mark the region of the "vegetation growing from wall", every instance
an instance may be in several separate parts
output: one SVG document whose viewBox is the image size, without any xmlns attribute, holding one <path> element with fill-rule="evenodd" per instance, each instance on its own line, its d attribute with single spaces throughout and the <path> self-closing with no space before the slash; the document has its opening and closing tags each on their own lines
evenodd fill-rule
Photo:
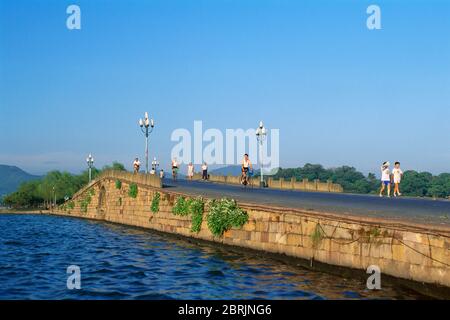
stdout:
<svg viewBox="0 0 450 320">
<path fill-rule="evenodd" d="M 203 221 L 204 206 L 204 202 L 202 198 L 199 198 L 195 199 L 191 199 L 189 209 L 190 212 L 192 217 L 192 222 L 191 231 L 197 233 L 201 230 L 201 226 Z"/>
<path fill-rule="evenodd" d="M 159 212 L 160 196 L 161 197 L 160 193 L 158 192 L 156 192 L 153 197 L 151 204 L 151 210 L 154 214 L 155 213 Z"/>
<path fill-rule="evenodd" d="M 75 205 L 74 200 L 73 202 L 72 200 L 67 203 L 67 208 L 71 210 L 74 209 Z"/>
<path fill-rule="evenodd" d="M 325 236 L 325 234 L 322 228 L 319 223 L 317 223 L 314 231 L 311 235 L 311 239 L 313 247 L 313 248 L 317 248 L 322 240 Z"/>
<path fill-rule="evenodd" d="M 248 214 L 238 206 L 235 200 L 231 199 L 224 198 L 219 200 L 216 199 L 209 202 L 208 207 L 209 207 L 209 211 L 206 217 L 208 227 L 211 232 L 214 236 L 222 236 L 224 232 L 228 230 L 233 227 L 240 227 L 245 224 L 248 220 Z"/>
<path fill-rule="evenodd" d="M 172 212 L 174 215 L 187 216 L 189 213 L 189 202 L 185 197 L 179 196 L 175 201 L 174 205 L 172 208 Z"/>
<path fill-rule="evenodd" d="M 87 211 L 88 206 L 91 202 L 92 201 L 92 197 L 95 193 L 93 189 L 89 189 L 85 194 L 83 198 L 80 202 L 80 211 L 86 213 Z"/>
<path fill-rule="evenodd" d="M 359 242 L 366 243 L 372 243 L 376 245 L 380 245 L 382 242 L 382 238 L 388 236 L 387 231 L 386 231 L 382 234 L 380 229 L 377 227 L 371 227 L 367 230 L 363 227 L 358 230 L 357 231 Z"/>
<path fill-rule="evenodd" d="M 122 184 L 121 180 L 117 179 L 115 182 L 115 188 L 120 190 L 122 186 Z"/>
<path fill-rule="evenodd" d="M 175 215 L 186 216 L 191 215 L 192 224 L 191 229 L 192 232 L 199 232 L 201 228 L 201 225 L 203 221 L 203 216 L 205 204 L 203 198 L 199 197 L 200 198 L 191 198 L 187 199 L 181 196 L 176 199 L 173 207 L 172 208 L 172 213 Z"/>
<path fill-rule="evenodd" d="M 129 186 L 129 188 L 128 195 L 132 198 L 136 198 L 138 194 L 138 188 L 137 184 L 133 183 L 132 182 Z"/>
</svg>

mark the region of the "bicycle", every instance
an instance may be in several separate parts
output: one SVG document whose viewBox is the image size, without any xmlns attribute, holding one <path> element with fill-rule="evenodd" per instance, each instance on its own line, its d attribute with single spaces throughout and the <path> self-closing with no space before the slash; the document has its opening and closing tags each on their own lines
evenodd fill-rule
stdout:
<svg viewBox="0 0 450 320">
<path fill-rule="evenodd" d="M 253 171 L 248 170 L 247 172 L 243 171 L 241 174 L 240 179 L 240 184 L 241 184 L 246 188 L 250 186 L 252 189 L 253 187 L 253 178 L 252 180 Z"/>
<path fill-rule="evenodd" d="M 173 181 L 176 181 L 177 179 L 178 168 L 174 168 L 173 167 L 172 172 Z"/>
</svg>

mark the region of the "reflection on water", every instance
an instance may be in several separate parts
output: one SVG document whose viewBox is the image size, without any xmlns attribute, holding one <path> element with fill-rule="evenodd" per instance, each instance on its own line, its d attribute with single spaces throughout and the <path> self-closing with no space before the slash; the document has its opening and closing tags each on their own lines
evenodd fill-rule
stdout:
<svg viewBox="0 0 450 320">
<path fill-rule="evenodd" d="M 421 298 L 416 293 L 384 283 L 381 291 L 366 290 L 364 281 L 334 276 L 288 264 L 269 258 L 207 244 L 196 244 L 144 230 L 124 226 L 78 219 L 35 215 L 0 215 L 0 299 L 358 299 L 367 298 L 410 299 Z M 68 290 L 66 286 L 67 277 L 66 270 L 69 265 L 78 265 L 81 269 L 81 290 Z"/>
</svg>

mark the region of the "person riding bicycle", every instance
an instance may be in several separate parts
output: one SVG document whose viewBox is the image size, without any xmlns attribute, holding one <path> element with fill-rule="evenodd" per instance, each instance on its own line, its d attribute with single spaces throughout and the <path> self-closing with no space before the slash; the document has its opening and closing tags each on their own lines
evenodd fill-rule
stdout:
<svg viewBox="0 0 450 320">
<path fill-rule="evenodd" d="M 242 169 L 242 173 L 243 183 L 246 184 L 248 183 L 249 170 L 253 170 L 253 167 L 248 155 L 249 154 L 244 154 L 244 156 L 241 168 Z"/>
<path fill-rule="evenodd" d="M 177 177 L 178 167 L 178 163 L 176 158 L 175 157 L 172 161 L 172 171 L 173 179 L 175 180 Z"/>
<path fill-rule="evenodd" d="M 140 164 L 141 164 L 138 158 L 136 157 L 133 163 L 133 167 L 134 173 L 138 173 L 140 168 Z"/>
</svg>

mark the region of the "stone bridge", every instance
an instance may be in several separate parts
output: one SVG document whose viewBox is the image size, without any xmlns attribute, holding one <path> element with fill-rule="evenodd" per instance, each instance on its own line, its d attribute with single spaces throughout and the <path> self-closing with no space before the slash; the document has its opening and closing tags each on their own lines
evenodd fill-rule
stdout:
<svg viewBox="0 0 450 320">
<path fill-rule="evenodd" d="M 306 267 L 330 270 L 335 273 L 358 275 L 367 278 L 366 271 L 369 266 L 374 265 L 379 266 L 382 275 L 420 290 L 428 290 L 427 293 L 439 292 L 450 298 L 450 229 L 446 226 L 423 226 L 395 220 L 357 217 L 340 214 L 296 209 L 278 206 L 259 205 L 258 203 L 237 203 L 248 215 L 248 222 L 241 227 L 233 227 L 224 232 L 222 236 L 214 236 L 210 230 L 207 222 L 208 208 L 206 204 L 199 230 L 193 231 L 191 215 L 174 215 L 172 208 L 179 197 L 192 197 L 192 195 L 177 192 L 176 188 L 163 187 L 161 180 L 157 176 L 115 171 L 107 171 L 78 192 L 68 201 L 53 212 L 54 214 L 101 220 L 150 229 L 200 240 L 256 250 L 287 257 L 294 258 Z M 205 195 L 197 194 L 204 197 L 205 203 L 208 199 Z"/>
</svg>

